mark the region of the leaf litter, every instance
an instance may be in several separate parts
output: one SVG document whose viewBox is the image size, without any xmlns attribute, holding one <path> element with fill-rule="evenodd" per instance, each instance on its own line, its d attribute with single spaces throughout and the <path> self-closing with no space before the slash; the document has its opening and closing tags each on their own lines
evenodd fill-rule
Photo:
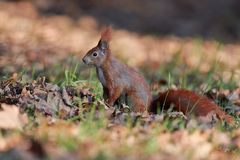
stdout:
<svg viewBox="0 0 240 160">
<path fill-rule="evenodd" d="M 1 159 L 17 157 L 21 159 L 41 159 L 45 158 L 54 159 L 108 159 L 157 159 L 239 159 L 240 137 L 239 127 L 222 132 L 222 125 L 218 128 L 219 123 L 211 124 L 215 120 L 213 115 L 199 119 L 193 118 L 189 119 L 180 112 L 170 112 L 157 115 L 150 115 L 146 113 L 142 115 L 131 112 L 129 106 L 121 105 L 117 109 L 107 106 L 103 100 L 97 98 L 94 93 L 89 87 L 81 86 L 69 86 L 63 87 L 47 82 L 44 77 L 31 82 L 18 81 L 16 73 L 11 78 L 0 83 L 0 100 L 1 106 L 0 115 L 5 113 L 7 120 L 1 121 L 3 125 L 1 129 L 0 143 Z M 33 5 L 28 2 L 10 3 L 1 2 L 0 18 L 2 23 L 1 28 L 0 51 L 1 75 L 16 72 L 23 66 L 32 67 L 33 63 L 36 68 L 41 70 L 65 59 L 72 53 L 80 56 L 94 44 L 91 43 L 97 41 L 99 30 L 97 21 L 92 17 L 82 17 L 79 21 L 79 26 L 66 16 L 41 17 Z M 160 66 L 163 66 L 163 62 L 168 62 L 177 51 L 190 69 L 196 65 L 204 72 L 209 70 L 212 59 L 216 58 L 215 52 L 223 58 L 219 63 L 227 65 L 238 73 L 240 68 L 236 69 L 239 61 L 239 44 L 227 44 L 220 50 L 216 50 L 218 43 L 214 41 L 204 41 L 202 46 L 205 59 L 199 64 L 200 57 L 194 53 L 194 39 L 171 37 L 163 38 L 139 35 L 125 30 L 115 30 L 112 44 L 114 52 L 121 58 L 128 59 L 127 63 L 133 66 L 140 66 L 144 64 L 157 72 Z M 226 111 L 233 115 L 239 114 L 239 90 L 231 90 L 211 89 L 206 95 L 219 103 L 226 103 Z M 167 84 L 168 80 L 159 80 L 153 87 L 159 91 L 159 85 Z M 28 119 L 21 121 L 22 113 L 28 113 Z M 19 28 L 19 22 L 24 22 L 25 30 Z M 227 71 L 223 78 L 227 80 L 230 72 Z M 135 57 L 131 56 L 133 50 L 139 54 Z M 85 25 L 89 21 L 93 25 Z M 9 121 L 11 116 L 14 123 Z M 50 54 L 54 58 L 47 58 Z M 230 57 L 228 53 L 233 53 Z"/>
<path fill-rule="evenodd" d="M 79 89 L 71 87 L 66 87 L 60 88 L 59 86 L 48 83 L 46 83 L 44 78 L 40 78 L 35 81 L 31 83 L 22 84 L 18 81 L 10 81 L 8 80 L 1 83 L 1 97 L 0 102 L 2 103 L 15 104 L 21 108 L 19 109 L 26 110 L 31 110 L 40 112 L 45 115 L 57 118 L 66 119 L 78 115 L 79 106 L 72 104 L 78 104 L 74 101 L 76 97 L 81 95 L 82 100 L 86 97 L 87 101 L 82 102 L 89 105 L 93 103 L 94 94 L 86 89 Z"/>
<path fill-rule="evenodd" d="M 118 155 L 123 158 L 126 156 L 135 159 L 142 153 L 143 159 L 148 159 L 145 154 L 141 145 L 152 142 L 155 147 L 152 152 L 155 150 L 165 155 L 170 159 L 176 159 L 180 153 L 184 153 L 183 157 L 192 155 L 192 159 L 203 159 L 207 157 L 219 157 L 215 151 L 219 149 L 231 153 L 239 148 L 239 143 L 240 139 L 238 130 L 231 136 L 227 133 L 220 132 L 213 128 L 212 117 L 202 117 L 198 119 L 194 118 L 189 119 L 180 112 L 169 112 L 156 115 L 146 113 L 142 114 L 131 112 L 129 106 L 122 104 L 117 108 L 106 105 L 104 101 L 96 98 L 96 96 L 88 86 L 84 85 L 60 87 L 55 84 L 47 83 L 44 77 L 39 78 L 31 83 L 23 83 L 17 79 L 17 75 L 13 74 L 11 78 L 1 82 L 1 87 L 0 98 L 1 103 L 0 120 L 0 128 L 6 130 L 13 129 L 22 130 L 23 137 L 17 134 L 4 137 L 0 140 L 0 148 L 2 151 L 7 150 L 13 154 L 21 152 L 23 159 L 30 156 L 34 159 L 44 157 L 50 157 L 54 159 L 63 158 L 67 155 L 71 157 L 95 157 L 103 150 L 110 148 L 118 150 L 114 154 Z M 235 94 L 239 94 L 238 89 L 226 95 L 225 99 L 235 105 L 237 99 Z M 120 146 L 124 147 L 140 146 L 133 149 L 130 155 L 125 155 L 125 152 L 117 149 Z M 54 149 L 55 143 L 67 147 L 67 150 L 74 150 L 78 152 L 74 153 Z M 184 130 L 184 128 L 191 130 L 197 130 L 193 134 Z M 150 142 L 151 135 L 155 135 L 156 141 Z M 30 123 L 32 125 L 33 133 L 28 128 Z M 152 160 L 158 154 L 156 153 L 150 156 Z M 103 139 L 105 141 L 103 146 L 99 147 Z M 233 154 L 226 155 L 224 157 L 231 157 Z M 32 124 L 28 121 L 33 117 Z M 95 137 L 96 131 L 100 137 Z M 190 150 L 183 150 L 186 146 Z M 61 136 L 67 139 L 66 143 Z M 25 148 L 19 146 L 24 144 Z M 81 138 L 81 134 L 86 135 Z M 79 152 L 77 146 L 81 148 Z M 90 123 L 85 126 L 84 123 Z M 100 125 L 100 128 L 94 125 Z M 82 128 L 79 130 L 78 125 Z M 214 93 L 220 94 L 218 91 Z M 24 138 L 28 138 L 27 142 Z M 82 151 L 84 149 L 84 156 Z"/>
</svg>

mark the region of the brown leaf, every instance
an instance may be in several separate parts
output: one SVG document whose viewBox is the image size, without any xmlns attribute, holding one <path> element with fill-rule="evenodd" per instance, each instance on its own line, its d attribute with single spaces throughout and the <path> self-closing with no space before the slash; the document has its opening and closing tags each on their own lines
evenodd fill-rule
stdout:
<svg viewBox="0 0 240 160">
<path fill-rule="evenodd" d="M 69 106 L 72 106 L 71 102 L 70 97 L 67 92 L 65 87 L 63 87 L 62 92 L 62 98 L 64 103 Z"/>
<path fill-rule="evenodd" d="M 1 111 L 0 112 L 0 128 L 7 129 L 21 129 L 23 125 L 27 123 L 28 121 L 28 119 L 26 115 L 21 115 L 17 106 L 13 105 L 1 104 L 1 106 L 3 110 Z"/>
<path fill-rule="evenodd" d="M 14 136 L 4 137 L 0 137 L 0 152 L 8 150 L 10 148 L 11 148 L 21 141 L 22 138 L 18 135 L 12 135 Z"/>
</svg>

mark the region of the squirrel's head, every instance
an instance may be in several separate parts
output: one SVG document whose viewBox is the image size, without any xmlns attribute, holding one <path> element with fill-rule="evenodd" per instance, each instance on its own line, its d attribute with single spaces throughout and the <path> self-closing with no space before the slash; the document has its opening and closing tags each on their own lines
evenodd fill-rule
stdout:
<svg viewBox="0 0 240 160">
<path fill-rule="evenodd" d="M 97 67 L 102 65 L 102 64 L 106 62 L 109 57 L 111 53 L 110 52 L 109 44 L 111 37 L 111 27 L 108 27 L 102 32 L 101 37 L 96 47 L 95 47 L 88 51 L 84 57 L 82 59 L 85 64 L 97 66 Z"/>
</svg>

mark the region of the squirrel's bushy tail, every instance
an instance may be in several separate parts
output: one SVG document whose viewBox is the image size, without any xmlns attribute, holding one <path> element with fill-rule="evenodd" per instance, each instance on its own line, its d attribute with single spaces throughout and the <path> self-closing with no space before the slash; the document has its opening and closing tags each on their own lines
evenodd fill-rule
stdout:
<svg viewBox="0 0 240 160">
<path fill-rule="evenodd" d="M 231 116 L 226 114 L 221 108 L 212 101 L 205 96 L 200 96 L 195 93 L 191 91 L 185 90 L 174 90 L 170 89 L 170 90 L 164 92 L 160 92 L 157 97 L 155 97 L 150 106 L 148 110 L 151 113 L 156 113 L 160 111 L 166 110 L 173 106 L 173 109 L 179 111 L 183 112 L 187 116 L 193 113 L 194 115 L 199 116 L 206 116 L 210 113 L 214 113 L 220 120 L 224 120 L 229 123 L 233 123 L 233 120 Z"/>
</svg>

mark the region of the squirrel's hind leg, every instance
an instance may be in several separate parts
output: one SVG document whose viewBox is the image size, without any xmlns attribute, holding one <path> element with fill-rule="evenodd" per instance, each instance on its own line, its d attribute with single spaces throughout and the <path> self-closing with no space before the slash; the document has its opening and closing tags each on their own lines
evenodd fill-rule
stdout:
<svg viewBox="0 0 240 160">
<path fill-rule="evenodd" d="M 132 96 L 131 98 L 133 102 L 133 111 L 136 112 L 141 112 L 141 113 L 145 111 L 146 111 L 146 106 L 143 100 L 138 97 Z"/>
</svg>

